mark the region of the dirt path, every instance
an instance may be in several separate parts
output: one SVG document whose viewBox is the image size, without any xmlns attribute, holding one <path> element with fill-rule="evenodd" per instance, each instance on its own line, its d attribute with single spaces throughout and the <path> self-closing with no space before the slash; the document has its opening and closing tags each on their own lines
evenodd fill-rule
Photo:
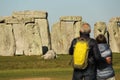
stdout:
<svg viewBox="0 0 120 80">
<path fill-rule="evenodd" d="M 51 80 L 51 78 L 23 78 L 21 79 L 10 79 L 13 80 Z"/>
</svg>

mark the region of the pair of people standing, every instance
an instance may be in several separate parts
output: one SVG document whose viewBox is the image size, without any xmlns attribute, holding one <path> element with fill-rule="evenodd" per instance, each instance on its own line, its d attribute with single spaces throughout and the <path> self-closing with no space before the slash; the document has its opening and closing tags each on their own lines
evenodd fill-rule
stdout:
<svg viewBox="0 0 120 80">
<path fill-rule="evenodd" d="M 108 45 L 105 37 L 103 36 L 105 35 L 97 35 L 99 36 L 95 39 L 97 40 L 95 40 L 91 38 L 90 39 L 90 34 L 91 30 L 90 25 L 88 23 L 84 23 L 81 27 L 80 32 L 80 38 L 83 38 L 89 41 L 89 47 L 88 58 L 88 62 L 87 60 L 88 64 L 87 67 L 85 69 L 81 69 L 75 68 L 74 67 L 73 76 L 72 80 L 115 80 L 115 78 L 114 75 L 115 77 L 114 71 L 112 67 L 112 53 Z M 75 40 L 74 38 L 69 49 L 69 54 L 72 55 L 74 54 L 74 47 L 77 42 L 77 39 L 79 38 L 75 38 Z"/>
</svg>

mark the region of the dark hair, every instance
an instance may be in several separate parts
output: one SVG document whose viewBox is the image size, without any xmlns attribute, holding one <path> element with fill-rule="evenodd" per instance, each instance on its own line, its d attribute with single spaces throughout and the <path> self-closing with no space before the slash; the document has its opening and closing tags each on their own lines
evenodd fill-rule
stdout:
<svg viewBox="0 0 120 80">
<path fill-rule="evenodd" d="M 96 38 L 96 40 L 98 44 L 101 43 L 107 43 L 105 36 L 103 34 L 99 34 Z"/>
</svg>

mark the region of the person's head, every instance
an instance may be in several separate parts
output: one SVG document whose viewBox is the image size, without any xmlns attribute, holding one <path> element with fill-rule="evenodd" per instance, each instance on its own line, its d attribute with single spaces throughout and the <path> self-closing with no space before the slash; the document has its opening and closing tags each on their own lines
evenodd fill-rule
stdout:
<svg viewBox="0 0 120 80">
<path fill-rule="evenodd" d="M 99 34 L 96 38 L 96 40 L 98 44 L 101 43 L 107 43 L 105 36 L 103 34 Z"/>
<path fill-rule="evenodd" d="M 91 31 L 90 25 L 87 23 L 83 23 L 80 29 L 80 33 L 84 33 L 89 34 Z"/>
</svg>

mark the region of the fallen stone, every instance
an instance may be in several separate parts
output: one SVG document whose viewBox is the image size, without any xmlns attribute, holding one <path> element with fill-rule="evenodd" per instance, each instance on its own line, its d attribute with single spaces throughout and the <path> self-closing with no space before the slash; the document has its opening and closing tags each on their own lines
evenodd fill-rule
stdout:
<svg viewBox="0 0 120 80">
<path fill-rule="evenodd" d="M 48 50 L 50 51 L 46 51 L 48 52 L 41 56 L 41 57 L 46 60 L 52 59 L 56 59 L 57 57 L 57 55 L 54 50 Z"/>
</svg>

